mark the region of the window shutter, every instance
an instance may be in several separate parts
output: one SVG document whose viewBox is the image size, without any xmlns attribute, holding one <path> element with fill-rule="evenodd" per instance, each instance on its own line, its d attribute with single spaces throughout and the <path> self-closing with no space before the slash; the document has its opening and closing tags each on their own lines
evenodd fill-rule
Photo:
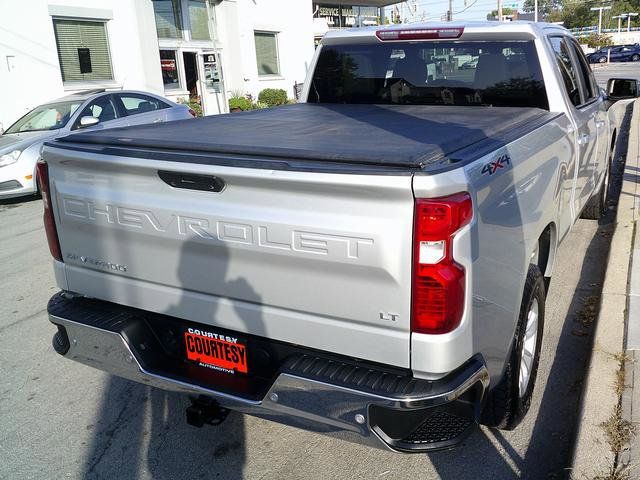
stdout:
<svg viewBox="0 0 640 480">
<path fill-rule="evenodd" d="M 259 32 L 255 32 L 255 43 L 258 71 L 259 75 L 272 75 L 279 74 L 276 34 L 275 33 Z"/>
<path fill-rule="evenodd" d="M 105 23 L 80 20 L 54 19 L 54 28 L 62 77 L 64 82 L 105 80 L 113 80 L 106 29 Z M 79 53 L 86 55 L 86 51 L 78 49 L 89 49 L 91 72 L 81 73 Z"/>
</svg>

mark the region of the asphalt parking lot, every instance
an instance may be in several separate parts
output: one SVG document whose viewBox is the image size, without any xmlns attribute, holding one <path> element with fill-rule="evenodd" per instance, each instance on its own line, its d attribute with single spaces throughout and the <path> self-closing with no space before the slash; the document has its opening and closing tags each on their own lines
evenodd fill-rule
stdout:
<svg viewBox="0 0 640 480">
<path fill-rule="evenodd" d="M 615 210 L 615 201 L 603 222 L 580 220 L 562 245 L 549 291 L 541 362 L 532 407 L 524 423 L 511 432 L 479 428 L 459 448 L 446 452 L 406 456 L 376 450 L 234 413 L 220 426 L 196 429 L 183 422 L 187 398 L 123 380 L 61 358 L 53 350 L 50 342 L 54 329 L 46 317 L 46 302 L 56 290 L 42 224 L 42 205 L 39 199 L 0 202 L 0 393 L 0 479 L 87 478 L 122 479 L 134 478 L 177 479 L 305 478 L 309 479 L 436 478 L 453 479 L 564 478 L 568 476 L 584 375 L 589 359 L 597 301 L 604 274 Z M 623 134 L 616 154 L 613 187 L 619 183 L 626 142 Z"/>
</svg>

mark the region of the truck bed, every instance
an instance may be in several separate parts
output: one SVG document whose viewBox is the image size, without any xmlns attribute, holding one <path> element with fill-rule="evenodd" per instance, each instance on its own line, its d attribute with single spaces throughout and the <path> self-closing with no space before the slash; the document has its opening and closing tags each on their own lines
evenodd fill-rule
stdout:
<svg viewBox="0 0 640 480">
<path fill-rule="evenodd" d="M 436 165 L 465 163 L 509 143 L 555 118 L 557 114 L 534 108 L 459 107 L 449 106 L 301 104 L 289 106 L 158 124 L 77 133 L 57 140 L 53 143 L 60 148 L 70 143 L 93 150 L 109 148 L 119 155 L 142 157 L 140 150 L 149 149 L 182 153 L 170 160 L 201 163 L 218 163 L 210 155 L 255 156 L 275 164 L 270 168 L 286 168 L 289 160 L 329 162 L 346 165 L 364 165 L 417 170 Z M 238 165 L 247 166 L 242 158 L 235 158 Z M 183 154 L 198 154 L 196 159 Z"/>
</svg>

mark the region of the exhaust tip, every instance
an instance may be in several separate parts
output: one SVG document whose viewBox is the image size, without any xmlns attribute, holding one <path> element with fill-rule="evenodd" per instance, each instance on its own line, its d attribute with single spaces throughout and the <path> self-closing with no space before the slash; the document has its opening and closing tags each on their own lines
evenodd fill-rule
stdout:
<svg viewBox="0 0 640 480">
<path fill-rule="evenodd" d="M 58 331 L 54 335 L 52 339 L 52 345 L 54 349 L 57 353 L 61 355 L 65 355 L 68 351 L 70 347 L 70 344 L 66 330 L 63 326 L 57 325 Z"/>
</svg>

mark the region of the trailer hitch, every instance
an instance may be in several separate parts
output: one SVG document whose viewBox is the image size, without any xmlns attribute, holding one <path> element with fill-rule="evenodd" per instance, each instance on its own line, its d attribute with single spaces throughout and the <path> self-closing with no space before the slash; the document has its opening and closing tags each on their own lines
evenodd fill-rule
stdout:
<svg viewBox="0 0 640 480">
<path fill-rule="evenodd" d="M 191 397 L 192 404 L 186 410 L 186 419 L 188 424 L 200 428 L 206 424 L 216 426 L 221 424 L 227 417 L 230 411 L 229 409 L 222 407 L 214 400 L 206 396 L 202 395 L 198 397 Z"/>
</svg>

